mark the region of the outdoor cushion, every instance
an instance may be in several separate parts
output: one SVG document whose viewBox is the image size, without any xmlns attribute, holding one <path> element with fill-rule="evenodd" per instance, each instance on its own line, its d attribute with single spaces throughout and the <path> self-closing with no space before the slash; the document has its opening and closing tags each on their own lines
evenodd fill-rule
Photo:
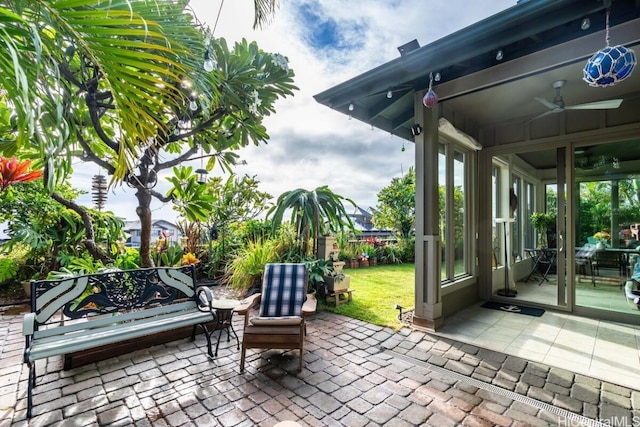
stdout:
<svg viewBox="0 0 640 427">
<path fill-rule="evenodd" d="M 298 325 L 302 323 L 302 318 L 300 317 L 287 316 L 278 318 L 270 317 L 254 317 L 250 319 L 251 324 L 258 326 L 289 326 Z"/>
<path fill-rule="evenodd" d="M 266 317 L 301 316 L 301 311 L 303 303 L 306 297 L 307 281 L 307 271 L 305 263 L 292 263 L 290 264 L 267 264 L 264 271 L 262 295 L 259 316 Z"/>
</svg>

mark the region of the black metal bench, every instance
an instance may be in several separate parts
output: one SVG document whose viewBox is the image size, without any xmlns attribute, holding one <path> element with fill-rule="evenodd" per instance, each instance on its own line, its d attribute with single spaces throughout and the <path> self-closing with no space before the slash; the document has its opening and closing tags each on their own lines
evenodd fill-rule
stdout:
<svg viewBox="0 0 640 427">
<path fill-rule="evenodd" d="M 210 288 L 195 286 L 195 267 L 192 265 L 178 268 L 160 267 L 131 270 L 124 270 L 85 275 L 66 279 L 31 281 L 31 312 L 24 315 L 23 332 L 25 339 L 24 363 L 29 364 L 29 374 L 27 418 L 32 416 L 32 393 L 36 380 L 35 360 L 67 354 L 184 327 L 193 326 L 191 338 L 195 339 L 197 324 L 202 328 L 206 336 L 209 356 L 213 358 L 210 336 L 206 324 L 216 319 L 216 313 L 207 302 L 212 301 Z"/>
</svg>

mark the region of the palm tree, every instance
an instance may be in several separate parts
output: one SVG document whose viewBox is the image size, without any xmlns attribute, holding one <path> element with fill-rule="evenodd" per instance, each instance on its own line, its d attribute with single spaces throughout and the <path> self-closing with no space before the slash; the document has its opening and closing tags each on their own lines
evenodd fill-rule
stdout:
<svg viewBox="0 0 640 427">
<path fill-rule="evenodd" d="M 271 17 L 275 14 L 275 10 L 277 7 L 277 0 L 254 0 L 255 17 L 253 25 L 254 29 L 258 27 L 262 28 L 262 27 L 270 22 Z"/>
<path fill-rule="evenodd" d="M 273 229 L 278 228 L 282 222 L 286 211 L 291 210 L 291 223 L 295 225 L 298 235 L 301 239 L 303 256 L 309 253 L 309 240 L 314 238 L 313 253 L 317 254 L 318 237 L 330 231 L 337 231 L 346 226 L 353 230 L 353 224 L 344 207 L 343 200 L 349 202 L 355 207 L 355 203 L 351 199 L 345 198 L 333 192 L 326 186 L 321 186 L 312 191 L 302 189 L 298 189 L 286 192 L 280 195 L 275 206 L 270 209 L 267 215 L 272 221 Z"/>
</svg>

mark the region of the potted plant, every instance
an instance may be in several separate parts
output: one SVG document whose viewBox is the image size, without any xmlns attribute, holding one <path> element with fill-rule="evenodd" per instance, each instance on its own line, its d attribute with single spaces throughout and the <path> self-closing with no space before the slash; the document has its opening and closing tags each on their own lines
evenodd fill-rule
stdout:
<svg viewBox="0 0 640 427">
<path fill-rule="evenodd" d="M 359 267 L 359 264 L 355 249 L 352 245 L 348 245 L 348 246 L 341 250 L 340 249 L 339 258 L 340 260 L 344 260 L 347 268 L 355 268 Z"/>
<path fill-rule="evenodd" d="M 537 232 L 537 246 L 541 248 L 547 247 L 548 243 L 547 234 L 548 229 L 555 224 L 555 217 L 553 214 L 540 212 L 534 212 L 530 217 L 532 225 Z"/>
<path fill-rule="evenodd" d="M 324 276 L 324 282 L 326 290 L 329 295 L 339 292 L 343 292 L 349 289 L 350 281 L 350 277 L 343 273 L 343 269 L 346 263 L 342 261 L 332 261 L 332 270 L 329 274 Z"/>
<path fill-rule="evenodd" d="M 315 292 L 319 298 L 323 300 L 327 294 L 325 278 L 331 276 L 333 272 L 333 263 L 331 260 L 319 259 L 306 261 L 309 276 L 308 291 L 311 292 Z"/>
</svg>

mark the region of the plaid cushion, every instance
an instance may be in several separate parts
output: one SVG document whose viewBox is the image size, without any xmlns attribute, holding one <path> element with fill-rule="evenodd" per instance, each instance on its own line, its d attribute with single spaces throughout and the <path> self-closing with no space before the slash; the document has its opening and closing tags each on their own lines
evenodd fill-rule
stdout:
<svg viewBox="0 0 640 427">
<path fill-rule="evenodd" d="M 265 317 L 300 316 L 303 303 L 306 295 L 307 283 L 307 269 L 305 263 L 288 263 L 284 264 L 266 264 L 263 278 L 261 302 L 259 317 Z"/>
</svg>

